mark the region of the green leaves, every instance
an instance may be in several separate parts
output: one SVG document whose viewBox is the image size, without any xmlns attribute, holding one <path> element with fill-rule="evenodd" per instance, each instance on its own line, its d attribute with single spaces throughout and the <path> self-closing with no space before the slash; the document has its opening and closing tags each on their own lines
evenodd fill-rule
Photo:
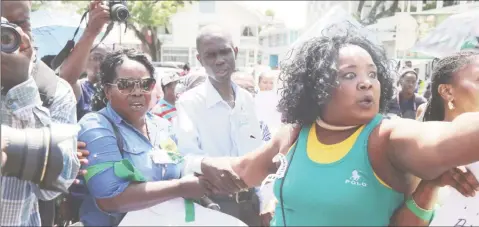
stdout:
<svg viewBox="0 0 479 227">
<path fill-rule="evenodd" d="M 31 11 L 33 12 L 38 10 L 42 8 L 44 6 L 44 2 L 42 1 L 32 1 Z"/>
<path fill-rule="evenodd" d="M 178 9 L 184 6 L 184 1 L 130 1 L 128 5 L 130 10 L 131 20 L 132 21 L 141 27 L 156 27 L 168 24 L 170 17 L 176 13 Z"/>
</svg>

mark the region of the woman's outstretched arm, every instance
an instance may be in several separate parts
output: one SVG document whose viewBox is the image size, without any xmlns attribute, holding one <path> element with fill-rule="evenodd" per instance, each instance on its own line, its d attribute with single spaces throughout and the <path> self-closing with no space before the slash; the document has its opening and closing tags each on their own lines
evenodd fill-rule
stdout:
<svg viewBox="0 0 479 227">
<path fill-rule="evenodd" d="M 235 173 L 250 187 L 259 186 L 262 182 L 270 173 L 274 173 L 278 166 L 272 161 L 275 155 L 279 153 L 286 154 L 291 146 L 293 145 L 299 135 L 300 127 L 290 125 L 286 125 L 279 129 L 278 131 L 268 143 L 255 151 L 244 156 L 232 159 L 232 167 Z"/>
<path fill-rule="evenodd" d="M 388 137 L 388 153 L 389 159 L 396 168 L 406 173 L 410 173 L 423 179 L 428 180 L 432 180 L 438 177 L 443 173 L 455 167 L 464 165 L 479 161 L 479 140 L 477 139 L 479 135 L 479 113 L 466 113 L 459 116 L 451 122 L 419 122 L 414 120 L 404 119 L 385 120 L 379 129 L 384 131 Z"/>
</svg>

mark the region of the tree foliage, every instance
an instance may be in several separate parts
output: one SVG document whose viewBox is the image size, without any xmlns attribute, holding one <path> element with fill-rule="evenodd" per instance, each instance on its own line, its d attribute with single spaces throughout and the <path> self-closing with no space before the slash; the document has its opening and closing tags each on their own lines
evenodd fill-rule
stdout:
<svg viewBox="0 0 479 227">
<path fill-rule="evenodd" d="M 137 38 L 141 41 L 144 48 L 150 55 L 153 61 L 158 61 L 160 58 L 160 50 L 163 43 L 158 37 L 158 28 L 162 26 L 166 28 L 169 27 L 170 19 L 177 11 L 185 6 L 185 4 L 189 4 L 193 1 L 148 1 L 127 1 L 127 5 L 130 12 L 130 17 L 128 20 L 128 28 L 134 32 Z M 77 8 L 77 13 L 83 14 L 88 7 L 89 1 L 73 1 L 63 0 L 64 3 L 76 6 Z"/>
<path fill-rule="evenodd" d="M 40 9 L 44 6 L 44 1 L 32 1 L 31 10 L 32 12 L 36 11 Z"/>
<path fill-rule="evenodd" d="M 269 9 L 268 8 L 265 12 L 265 15 L 270 17 L 274 17 L 275 16 L 275 12 L 273 10 Z"/>
<path fill-rule="evenodd" d="M 374 1 L 374 4 L 372 5 L 370 10 L 365 16 L 361 17 L 364 13 L 362 12 L 367 9 L 364 6 L 367 1 L 363 0 L 359 1 L 359 2 L 356 14 L 354 15 L 359 21 L 361 23 L 364 25 L 370 25 L 375 23 L 380 19 L 386 17 L 393 16 L 399 9 L 399 1 L 395 0 L 396 1 L 382 1 L 378 0 Z"/>
</svg>

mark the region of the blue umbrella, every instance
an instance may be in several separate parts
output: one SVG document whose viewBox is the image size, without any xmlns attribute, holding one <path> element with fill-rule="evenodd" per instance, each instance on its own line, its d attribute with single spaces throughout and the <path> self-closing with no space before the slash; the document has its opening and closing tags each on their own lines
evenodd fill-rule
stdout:
<svg viewBox="0 0 479 227">
<path fill-rule="evenodd" d="M 73 38 L 73 35 L 79 24 L 81 19 L 80 15 L 73 13 L 67 13 L 59 11 L 38 10 L 31 14 L 32 30 L 34 45 L 38 48 L 37 55 L 40 58 L 46 55 L 55 55 L 59 53 L 68 41 Z M 84 30 L 84 24 L 83 22 L 75 39 L 77 42 Z"/>
</svg>

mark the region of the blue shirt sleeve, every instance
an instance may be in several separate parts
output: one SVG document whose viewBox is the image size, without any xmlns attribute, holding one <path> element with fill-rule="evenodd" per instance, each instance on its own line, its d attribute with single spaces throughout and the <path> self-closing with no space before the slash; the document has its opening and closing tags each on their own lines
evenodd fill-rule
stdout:
<svg viewBox="0 0 479 227">
<path fill-rule="evenodd" d="M 81 127 L 81 131 L 79 133 L 78 140 L 86 143 L 86 148 L 90 153 L 88 159 L 89 165 L 82 168 L 85 169 L 86 167 L 107 162 L 117 162 L 122 160 L 115 135 L 112 127 L 108 121 L 98 114 L 90 113 L 83 117 L 79 123 Z M 112 166 L 95 175 L 87 182 L 87 186 L 91 195 L 96 198 L 109 198 L 114 197 L 122 193 L 129 186 L 129 181 L 116 176 Z"/>
</svg>

